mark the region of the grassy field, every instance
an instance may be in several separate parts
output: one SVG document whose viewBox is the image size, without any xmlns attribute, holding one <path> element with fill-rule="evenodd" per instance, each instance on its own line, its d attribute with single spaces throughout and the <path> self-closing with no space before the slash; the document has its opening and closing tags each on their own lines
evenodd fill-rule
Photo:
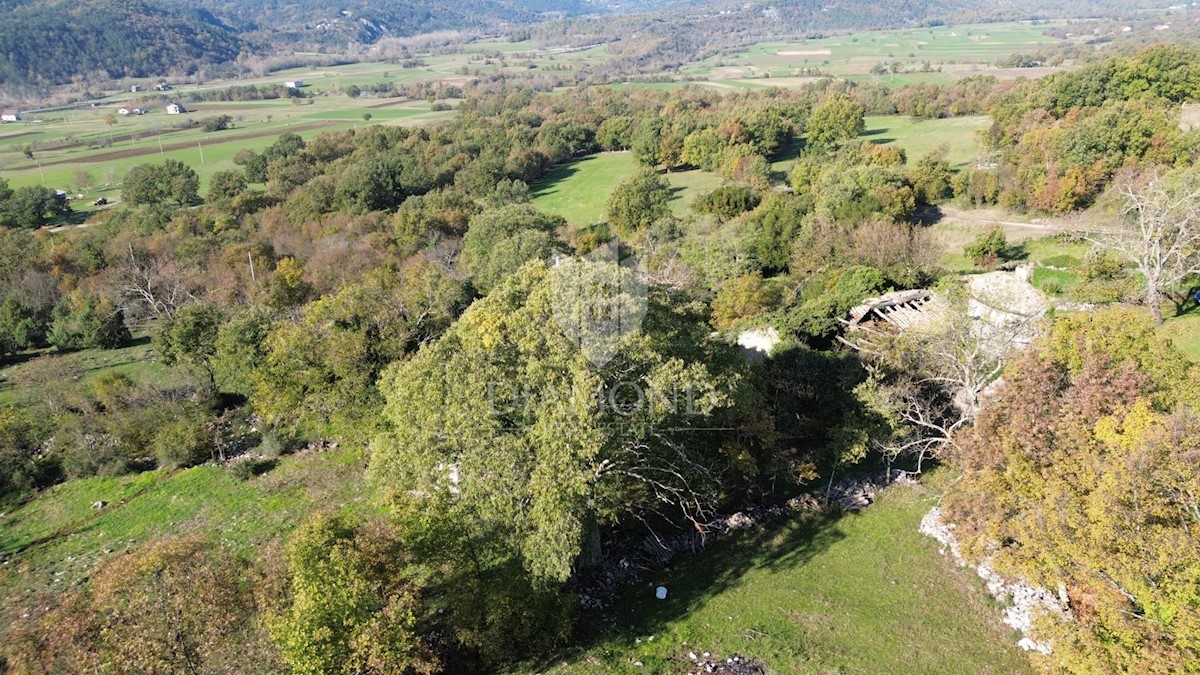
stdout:
<svg viewBox="0 0 1200 675">
<path fill-rule="evenodd" d="M 730 55 L 712 57 L 684 69 L 685 74 L 733 84 L 737 82 L 759 82 L 781 86 L 801 85 L 805 76 L 820 74 L 860 81 L 878 81 L 893 87 L 923 82 L 947 84 L 961 77 L 987 72 L 1003 77 L 1044 75 L 1048 69 L 1003 69 L 995 66 L 998 61 L 1012 54 L 1032 52 L 1043 46 L 1058 44 L 1063 40 L 1045 35 L 1044 31 L 1050 24 L 1039 25 L 1024 22 L 993 24 L 944 26 L 902 30 L 868 32 L 795 42 L 775 42 L 759 43 Z M 901 73 L 872 74 L 873 67 L 899 63 Z M 923 72 L 926 62 L 930 70 Z"/>
<path fill-rule="evenodd" d="M 1182 315 L 1168 319 L 1162 329 L 1163 333 L 1173 341 L 1177 348 L 1184 352 L 1191 360 L 1200 363 L 1200 309 L 1194 308 Z"/>
<path fill-rule="evenodd" d="M 20 590 L 64 587 L 83 578 L 95 563 L 154 539 L 200 532 L 232 544 L 247 555 L 302 523 L 316 509 L 368 503 L 363 479 L 364 459 L 360 451 L 345 450 L 320 453 L 306 452 L 282 458 L 272 471 L 244 482 L 214 464 L 173 472 L 164 469 L 114 478 L 100 477 L 75 480 L 58 485 L 0 519 L 0 553 L 12 556 L 0 570 L 0 598 L 18 600 Z M 96 501 L 108 502 L 103 509 L 91 508 Z"/>
<path fill-rule="evenodd" d="M 628 151 L 597 154 L 556 167 L 543 179 L 532 186 L 535 205 L 545 212 L 561 216 L 576 227 L 603 221 L 606 200 L 616 186 L 636 173 L 638 168 L 636 161 Z M 699 171 L 686 171 L 663 174 L 674 188 L 670 204 L 676 215 L 684 216 L 692 199 L 721 185 L 724 181 L 719 175 Z"/>
<path fill-rule="evenodd" d="M 958 568 L 938 551 L 938 543 L 917 533 L 918 520 L 936 503 L 936 493 L 925 487 L 897 487 L 860 514 L 805 523 L 796 522 L 719 541 L 700 556 L 626 592 L 610 624 L 599 630 L 591 645 L 545 671 L 567 675 L 577 673 L 687 673 L 688 654 L 741 655 L 763 660 L 770 673 L 1019 673 L 1031 672 L 1012 635 L 1001 623 L 998 609 L 972 572 Z M 654 599 L 654 588 L 661 583 L 670 591 L 665 602 Z"/>
<path fill-rule="evenodd" d="M 574 226 L 588 225 L 603 220 L 605 203 L 612 189 L 638 171 L 636 162 L 629 152 L 612 152 L 593 155 L 556 167 L 543 179 L 531 186 L 535 204 L 543 211 L 561 216 Z M 975 132 L 990 124 L 987 117 L 968 117 L 936 120 L 918 121 L 906 116 L 873 116 L 867 118 L 864 139 L 876 143 L 897 145 L 905 150 L 911 162 L 945 145 L 949 151 L 949 159 L 955 167 L 967 166 L 975 159 L 978 146 Z M 679 216 L 685 215 L 693 198 L 720 186 L 725 181 L 717 174 L 693 170 L 663 174 L 675 189 L 671 202 L 672 210 Z M 773 169 L 784 179 L 795 157 L 785 153 L 773 163 Z"/>
<path fill-rule="evenodd" d="M 19 391 L 18 387 L 24 373 L 37 365 L 35 359 L 44 355 L 60 361 L 70 370 L 78 373 L 81 380 L 85 382 L 102 373 L 116 373 L 125 375 L 136 381 L 166 386 L 179 377 L 178 373 L 158 362 L 157 357 L 148 337 L 142 337 L 125 348 L 107 350 L 103 349 L 92 349 L 60 354 L 53 349 L 46 349 L 22 354 L 16 362 L 0 369 L 0 405 L 11 405 L 18 402 L 21 394 L 27 392 Z"/>
<path fill-rule="evenodd" d="M 991 125 L 990 117 L 974 116 L 928 120 L 920 120 L 907 116 L 868 116 L 865 120 L 866 124 L 865 139 L 875 143 L 896 145 L 904 149 L 910 164 L 943 146 L 948 152 L 948 159 L 954 169 L 959 169 L 974 165 L 980 150 L 978 132 L 985 130 Z"/>
<path fill-rule="evenodd" d="M 293 132 L 308 138 L 320 132 L 376 124 L 416 125 L 449 118 L 454 112 L 434 112 L 426 101 L 395 101 L 337 96 L 308 99 L 300 106 L 285 100 L 245 102 L 219 102 L 191 104 L 187 115 L 168 116 L 161 107 L 142 116 L 117 117 L 114 125 L 103 122 L 120 105 L 46 114 L 39 123 L 25 123 L 0 129 L 0 175 L 14 187 L 40 185 L 76 193 L 76 172 L 83 169 L 93 178 L 86 199 L 75 201 L 76 210 L 91 210 L 91 201 L 100 193 L 111 199 L 119 194 L 112 189 L 131 166 L 173 158 L 193 167 L 201 178 L 202 192 L 213 172 L 234 168 L 232 160 L 238 149 L 263 149 L 282 133 Z M 200 127 L 178 128 L 186 122 L 224 114 L 234 118 L 233 128 L 207 133 Z M 32 144 L 33 159 L 23 154 L 26 144 Z M 363 114 L 371 114 L 370 122 L 363 120 Z M 37 130 L 30 135 L 24 130 L 31 127 Z"/>
</svg>

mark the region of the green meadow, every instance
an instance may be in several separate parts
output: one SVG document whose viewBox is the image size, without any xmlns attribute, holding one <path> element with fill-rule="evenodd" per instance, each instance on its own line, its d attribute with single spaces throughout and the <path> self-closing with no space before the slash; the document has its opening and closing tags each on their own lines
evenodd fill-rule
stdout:
<svg viewBox="0 0 1200 675">
<path fill-rule="evenodd" d="M 736 654 L 762 661 L 770 673 L 1031 673 L 1014 635 L 1000 621 L 1000 608 L 987 596 L 978 577 L 939 554 L 939 544 L 916 531 L 921 517 L 938 502 L 935 488 L 899 486 L 883 493 L 878 501 L 860 513 L 828 518 L 805 517 L 711 542 L 703 554 L 630 587 L 621 597 L 613 619 L 598 626 L 583 650 L 555 660 L 555 665 L 538 671 L 567 675 L 590 673 L 684 673 L 691 664 L 691 654 L 726 658 Z M 654 589 L 661 584 L 669 589 L 666 601 L 655 600 Z"/>
<path fill-rule="evenodd" d="M 603 221 L 606 201 L 615 187 L 635 174 L 638 168 L 637 162 L 629 152 L 612 152 L 593 155 L 556 167 L 542 180 L 531 186 L 535 205 L 543 211 L 563 217 L 572 225 L 581 226 Z M 677 215 L 683 215 L 694 198 L 720 186 L 724 181 L 719 175 L 694 170 L 662 174 L 674 188 L 669 205 Z"/>
</svg>

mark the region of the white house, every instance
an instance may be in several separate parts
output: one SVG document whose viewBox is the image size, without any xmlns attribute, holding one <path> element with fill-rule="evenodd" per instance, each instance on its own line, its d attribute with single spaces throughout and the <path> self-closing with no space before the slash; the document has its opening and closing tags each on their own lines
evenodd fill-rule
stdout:
<svg viewBox="0 0 1200 675">
<path fill-rule="evenodd" d="M 136 84 L 132 85 L 130 90 L 132 93 L 136 93 L 140 91 L 141 91 L 141 86 Z"/>
<path fill-rule="evenodd" d="M 285 81 L 285 86 L 290 89 L 298 89 L 304 86 L 303 80 L 295 80 L 293 81 Z"/>
<path fill-rule="evenodd" d="M 119 114 L 123 116 L 128 116 L 131 112 L 132 111 L 128 108 L 123 107 L 118 110 Z"/>
<path fill-rule="evenodd" d="M 21 117 L 19 113 L 15 111 L 5 111 L 2 113 L 0 113 L 0 122 L 5 123 L 17 122 L 21 120 Z"/>
<path fill-rule="evenodd" d="M 188 112 L 181 103 L 176 102 L 167 105 L 166 110 L 167 114 L 172 115 L 176 115 Z"/>
</svg>

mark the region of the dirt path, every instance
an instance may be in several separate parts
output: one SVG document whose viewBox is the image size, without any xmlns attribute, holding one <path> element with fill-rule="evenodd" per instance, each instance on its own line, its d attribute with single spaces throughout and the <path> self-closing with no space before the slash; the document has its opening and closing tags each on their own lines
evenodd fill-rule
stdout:
<svg viewBox="0 0 1200 675">
<path fill-rule="evenodd" d="M 985 209 L 976 209 L 966 210 L 951 206 L 941 206 L 942 222 L 1030 229 L 1042 232 L 1054 232 L 1063 230 L 1065 223 L 1059 219 L 1049 218 L 1040 218 L 1025 222 L 1008 220 L 1002 218 L 1011 216 L 997 210 Z"/>
</svg>

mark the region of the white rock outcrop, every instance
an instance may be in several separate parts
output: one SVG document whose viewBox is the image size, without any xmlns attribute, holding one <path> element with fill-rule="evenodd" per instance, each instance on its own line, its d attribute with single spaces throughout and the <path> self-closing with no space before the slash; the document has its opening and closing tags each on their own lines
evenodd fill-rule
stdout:
<svg viewBox="0 0 1200 675">
<path fill-rule="evenodd" d="M 1030 585 L 1023 580 L 1010 581 L 999 575 L 986 560 L 972 567 L 984 581 L 990 595 L 1008 604 L 1003 614 L 1004 623 L 1021 632 L 1023 636 L 1017 645 L 1027 651 L 1035 651 L 1045 654 L 1051 653 L 1053 644 L 1049 641 L 1040 641 L 1031 635 L 1036 619 L 1044 614 L 1049 613 L 1064 620 L 1070 619 L 1070 612 L 1065 599 L 1048 590 Z M 934 507 L 923 518 L 919 526 L 919 532 L 935 539 L 943 545 L 942 554 L 949 553 L 960 566 L 971 566 L 962 555 L 954 532 L 955 524 L 943 522 L 939 507 Z M 1065 591 L 1060 588 L 1060 594 L 1065 596 Z"/>
</svg>

